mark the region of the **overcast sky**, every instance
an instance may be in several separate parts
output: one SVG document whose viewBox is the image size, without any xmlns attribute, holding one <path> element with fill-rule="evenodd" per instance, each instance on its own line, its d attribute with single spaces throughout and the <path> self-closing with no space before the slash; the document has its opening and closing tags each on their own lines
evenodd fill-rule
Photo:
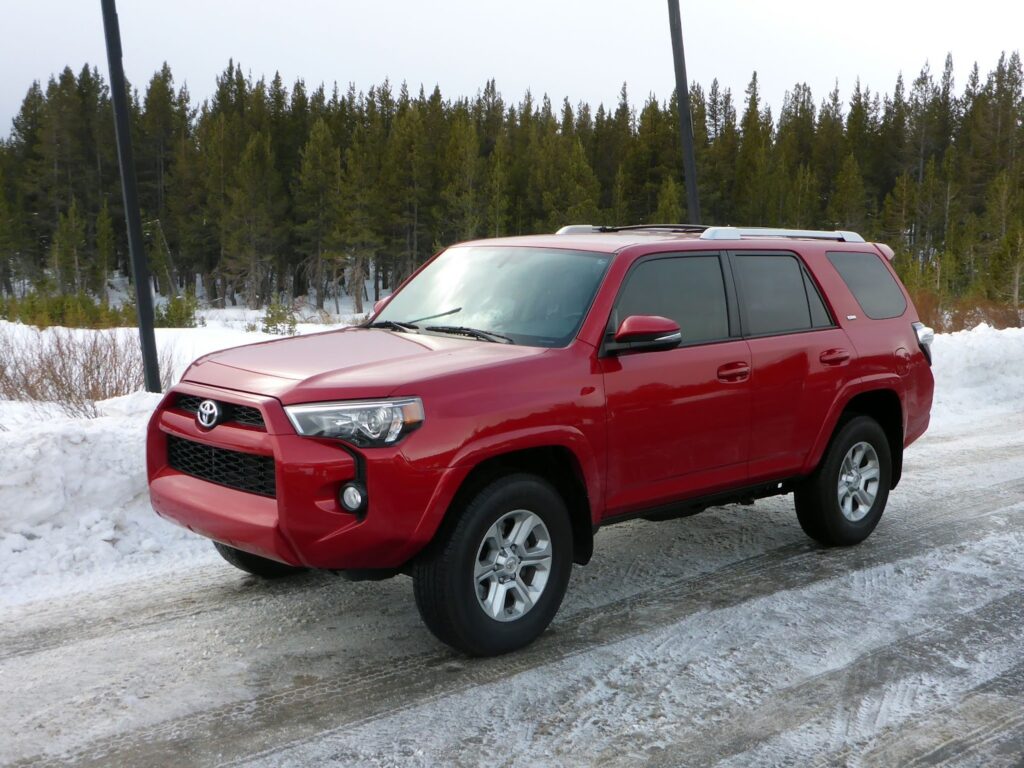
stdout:
<svg viewBox="0 0 1024 768">
<path fill-rule="evenodd" d="M 666 0 L 515 0 L 498 4 L 484 0 L 396 0 L 358 3 L 341 0 L 163 0 L 119 0 L 119 8 L 127 77 L 140 89 L 165 59 L 171 66 L 178 85 L 186 81 L 194 98 L 206 97 L 230 56 L 256 77 L 279 70 L 288 84 L 301 76 L 309 85 L 354 82 L 361 91 L 387 77 L 396 85 L 406 80 L 412 89 L 439 84 L 445 97 L 475 94 L 490 77 L 507 101 L 517 101 L 528 87 L 537 97 L 546 92 L 558 106 L 565 95 L 572 101 L 613 104 L 624 80 L 635 104 L 651 93 L 665 100 L 674 87 Z M 796 0 L 761 2 L 680 0 L 689 76 L 706 87 L 714 77 L 734 90 L 738 103 L 754 69 L 758 72 L 764 98 L 778 111 L 784 92 L 797 82 L 808 82 L 819 104 L 837 79 L 845 102 L 858 75 L 873 90 L 891 91 L 900 71 L 909 83 L 927 60 L 938 75 L 947 52 L 953 53 L 959 91 L 976 60 L 984 74 L 994 67 L 1001 51 L 1019 50 L 1024 40 L 1024 3 L 1015 0 L 934 1 L 870 0 L 848 3 Z M 0 55 L 0 136 L 9 134 L 10 122 L 32 80 L 45 79 L 68 64 L 77 72 L 85 61 L 98 66 L 106 79 L 107 71 L 99 0 L 8 0 L 2 5 L 5 29 Z"/>
</svg>

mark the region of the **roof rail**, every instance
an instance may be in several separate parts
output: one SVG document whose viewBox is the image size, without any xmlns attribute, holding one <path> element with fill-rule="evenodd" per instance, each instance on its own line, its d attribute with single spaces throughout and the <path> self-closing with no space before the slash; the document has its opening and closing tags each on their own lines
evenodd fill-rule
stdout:
<svg viewBox="0 0 1024 768">
<path fill-rule="evenodd" d="M 747 237 L 792 238 L 814 239 L 861 243 L 865 242 L 864 238 L 856 232 L 769 228 L 754 227 L 750 228 L 744 228 L 724 226 L 725 227 L 710 227 L 703 232 L 700 237 L 704 240 L 737 240 Z"/>
<path fill-rule="evenodd" d="M 599 231 L 599 229 L 596 225 L 584 224 L 579 224 L 575 225 L 569 225 L 561 227 L 555 234 L 560 235 L 594 233 Z"/>
<path fill-rule="evenodd" d="M 636 231 L 650 230 L 676 232 L 691 233 L 700 233 L 710 228 L 705 225 L 682 223 L 652 223 L 648 224 L 623 225 L 619 226 L 601 226 L 598 231 L 605 232 Z"/>
<path fill-rule="evenodd" d="M 595 225 L 568 225 L 559 229 L 556 234 L 611 233 L 625 231 L 638 231 L 651 230 L 669 232 L 700 233 L 708 229 L 706 225 L 687 224 L 683 223 L 675 224 L 658 224 L 642 224 L 615 226 Z"/>
</svg>

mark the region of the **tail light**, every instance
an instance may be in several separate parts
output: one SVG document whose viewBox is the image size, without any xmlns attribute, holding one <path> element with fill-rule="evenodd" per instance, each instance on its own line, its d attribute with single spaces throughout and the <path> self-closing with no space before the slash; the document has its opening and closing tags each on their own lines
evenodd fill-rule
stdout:
<svg viewBox="0 0 1024 768">
<path fill-rule="evenodd" d="M 930 366 L 932 362 L 932 357 L 931 346 L 934 340 L 934 330 L 920 322 L 913 322 L 912 326 L 915 332 L 918 343 Z"/>
</svg>

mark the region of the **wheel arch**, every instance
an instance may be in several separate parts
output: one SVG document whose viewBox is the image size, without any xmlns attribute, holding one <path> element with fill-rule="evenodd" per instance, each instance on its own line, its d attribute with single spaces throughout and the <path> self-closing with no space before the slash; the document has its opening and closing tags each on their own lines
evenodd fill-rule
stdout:
<svg viewBox="0 0 1024 768">
<path fill-rule="evenodd" d="M 461 482 L 445 512 L 435 536 L 456 523 L 458 516 L 456 511 L 490 483 L 503 476 L 519 472 L 535 475 L 549 482 L 563 498 L 568 509 L 573 537 L 573 561 L 580 565 L 588 563 L 593 553 L 593 532 L 591 499 L 582 465 L 577 455 L 565 445 L 542 445 L 491 455 L 474 464 Z"/>
<path fill-rule="evenodd" d="M 861 391 L 851 395 L 837 411 L 824 440 L 819 439 L 815 452 L 811 469 L 815 468 L 822 460 L 829 442 L 842 426 L 853 417 L 861 415 L 869 416 L 879 423 L 886 435 L 892 459 L 892 476 L 890 488 L 896 487 L 902 475 L 904 435 L 904 411 L 900 397 L 896 390 L 886 387 L 880 387 Z"/>
</svg>

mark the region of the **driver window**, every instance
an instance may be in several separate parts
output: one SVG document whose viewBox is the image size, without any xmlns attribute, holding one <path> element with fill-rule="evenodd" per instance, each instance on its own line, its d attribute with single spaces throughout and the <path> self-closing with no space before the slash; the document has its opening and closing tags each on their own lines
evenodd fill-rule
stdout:
<svg viewBox="0 0 1024 768">
<path fill-rule="evenodd" d="M 729 337 L 728 313 L 724 281 L 718 255 L 705 255 L 654 259 L 640 263 L 629 274 L 612 314 L 608 332 L 613 333 L 625 318 L 632 315 L 659 315 L 676 321 L 680 326 L 684 345 L 723 340 Z"/>
</svg>

